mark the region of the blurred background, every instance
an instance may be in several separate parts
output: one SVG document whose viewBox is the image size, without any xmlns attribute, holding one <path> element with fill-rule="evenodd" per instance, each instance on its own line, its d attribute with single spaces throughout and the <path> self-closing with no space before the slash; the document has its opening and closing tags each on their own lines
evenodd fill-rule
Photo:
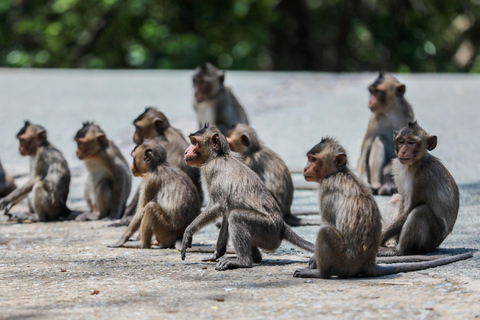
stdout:
<svg viewBox="0 0 480 320">
<path fill-rule="evenodd" d="M 223 69 L 246 70 L 300 70 L 347 72 L 377 70 L 387 70 L 397 72 L 480 72 L 480 0 L 442 1 L 429 0 L 391 1 L 357 0 L 163 0 L 0 0 L 0 67 L 82 68 L 109 69 L 191 69 L 208 60 Z"/>
</svg>

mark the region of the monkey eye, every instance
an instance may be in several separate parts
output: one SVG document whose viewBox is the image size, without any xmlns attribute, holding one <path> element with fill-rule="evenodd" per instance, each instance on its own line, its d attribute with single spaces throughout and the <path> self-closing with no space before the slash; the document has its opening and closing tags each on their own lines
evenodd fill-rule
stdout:
<svg viewBox="0 0 480 320">
<path fill-rule="evenodd" d="M 397 141 L 401 144 L 403 144 L 405 142 L 404 139 L 398 139 Z"/>
<path fill-rule="evenodd" d="M 407 144 L 414 145 L 415 144 L 415 140 L 411 139 L 408 139 L 407 142 Z"/>
</svg>

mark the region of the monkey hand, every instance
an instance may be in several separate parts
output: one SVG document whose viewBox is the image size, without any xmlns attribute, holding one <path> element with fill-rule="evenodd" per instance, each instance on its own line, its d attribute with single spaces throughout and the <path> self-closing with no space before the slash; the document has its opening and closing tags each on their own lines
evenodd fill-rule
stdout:
<svg viewBox="0 0 480 320">
<path fill-rule="evenodd" d="M 193 238 L 191 234 L 185 231 L 182 242 L 181 257 L 182 260 L 186 260 L 185 259 L 187 248 L 191 248 L 192 244 L 192 240 Z"/>
<path fill-rule="evenodd" d="M 126 241 L 126 239 L 125 241 L 122 237 L 122 239 L 120 239 L 117 243 L 112 245 L 108 245 L 108 247 L 113 248 L 115 248 L 122 247 Z"/>
<path fill-rule="evenodd" d="M 8 202 L 5 198 L 1 198 L 0 201 L 0 210 L 2 210 L 6 208 L 8 204 Z"/>
</svg>

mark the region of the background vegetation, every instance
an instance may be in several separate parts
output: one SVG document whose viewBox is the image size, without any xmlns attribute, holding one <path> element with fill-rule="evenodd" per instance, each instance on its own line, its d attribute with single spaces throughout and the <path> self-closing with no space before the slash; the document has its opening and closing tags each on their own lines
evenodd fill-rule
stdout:
<svg viewBox="0 0 480 320">
<path fill-rule="evenodd" d="M 435 0 L 171 0 L 0 0 L 0 66 L 7 67 L 113 68 L 151 68 L 190 69 L 207 60 L 225 69 L 269 70 L 361 71 L 366 70 L 387 70 L 399 72 L 480 72 L 480 0 L 439 1 Z"/>
</svg>

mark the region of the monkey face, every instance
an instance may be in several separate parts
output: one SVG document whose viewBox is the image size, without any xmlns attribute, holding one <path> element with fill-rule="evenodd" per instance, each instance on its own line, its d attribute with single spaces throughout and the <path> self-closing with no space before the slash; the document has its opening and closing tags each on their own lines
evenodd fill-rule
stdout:
<svg viewBox="0 0 480 320">
<path fill-rule="evenodd" d="M 205 162 L 208 157 L 206 155 L 208 150 L 208 146 L 203 145 L 201 137 L 195 136 L 191 136 L 190 139 L 191 143 L 184 153 L 184 158 L 186 162 L 189 166 L 196 167 L 201 167 Z"/>
<path fill-rule="evenodd" d="M 193 78 L 194 94 L 195 99 L 197 103 L 200 103 L 204 101 L 209 99 L 212 95 L 213 87 L 213 81 L 210 79 L 208 79 L 204 76 L 199 75 L 195 75 Z"/>
<path fill-rule="evenodd" d="M 149 164 L 152 160 L 152 154 L 151 149 L 146 149 L 140 145 L 140 146 L 135 147 L 131 154 L 133 158 L 133 162 L 131 166 L 131 170 L 133 175 L 137 177 L 139 176 L 143 176 L 145 173 L 149 172 Z"/>
<path fill-rule="evenodd" d="M 92 158 L 97 156 L 99 152 L 108 146 L 109 142 L 104 133 L 102 132 L 97 132 L 90 128 L 83 137 L 76 137 L 75 140 L 77 144 L 77 148 L 76 153 L 77 157 L 81 160 L 85 160 L 89 158 Z"/>
<path fill-rule="evenodd" d="M 347 163 L 346 154 L 342 153 L 336 154 L 332 149 L 326 148 L 320 152 L 312 154 L 312 153 L 307 154 L 308 159 L 307 164 L 304 169 L 304 176 L 306 181 L 313 182 L 319 182 L 323 179 L 345 168 Z"/>
<path fill-rule="evenodd" d="M 34 128 L 28 127 L 23 134 L 18 135 L 17 137 L 19 141 L 19 153 L 23 156 L 33 156 L 36 151 L 38 146 L 42 144 L 46 139 L 46 132 L 44 131 L 37 132 Z"/>
<path fill-rule="evenodd" d="M 250 145 L 250 141 L 248 137 L 245 133 L 241 133 L 236 131 L 233 129 L 227 133 L 227 137 L 226 138 L 230 148 L 232 151 L 237 152 L 241 154 L 247 154 L 248 150 L 248 148 Z"/>
<path fill-rule="evenodd" d="M 396 79 L 392 76 L 388 74 L 382 74 L 368 89 L 370 93 L 370 97 L 368 106 L 372 112 L 385 112 L 394 107 L 395 100 L 404 95 L 406 89 L 405 85 L 402 84 Z"/>
<path fill-rule="evenodd" d="M 423 158 L 428 150 L 430 151 L 436 148 L 437 140 L 437 136 L 430 136 L 426 137 L 405 135 L 398 135 L 395 138 L 395 150 L 398 158 L 401 164 L 406 165 L 411 165 Z"/>
</svg>

